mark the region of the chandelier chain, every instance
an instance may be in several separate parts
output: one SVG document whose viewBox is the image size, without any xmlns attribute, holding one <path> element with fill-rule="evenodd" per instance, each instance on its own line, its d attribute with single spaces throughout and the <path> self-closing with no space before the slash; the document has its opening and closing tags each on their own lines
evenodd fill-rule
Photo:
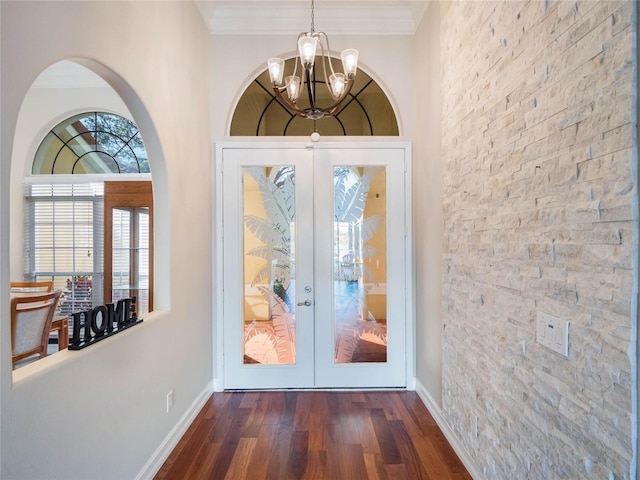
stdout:
<svg viewBox="0 0 640 480">
<path fill-rule="evenodd" d="M 311 0 L 311 25 L 310 32 L 313 33 L 315 32 L 314 11 L 314 0 Z"/>
</svg>

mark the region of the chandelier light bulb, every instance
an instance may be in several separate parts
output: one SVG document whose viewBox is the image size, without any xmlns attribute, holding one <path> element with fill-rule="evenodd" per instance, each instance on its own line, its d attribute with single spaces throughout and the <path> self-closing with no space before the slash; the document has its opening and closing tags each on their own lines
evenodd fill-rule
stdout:
<svg viewBox="0 0 640 480">
<path fill-rule="evenodd" d="M 288 76 L 285 80 L 286 87 L 288 96 L 291 101 L 295 103 L 300 95 L 300 86 L 301 82 L 300 77 L 296 76 Z"/>
<path fill-rule="evenodd" d="M 335 73 L 331 75 L 329 80 L 331 93 L 334 99 L 336 100 L 341 97 L 345 90 L 346 82 L 345 75 L 341 73 L 335 74 Z"/>
<path fill-rule="evenodd" d="M 348 77 L 355 74 L 357 70 L 358 58 L 359 51 L 355 49 L 346 49 L 341 53 L 341 57 L 343 65 L 344 74 Z"/>
<path fill-rule="evenodd" d="M 301 63 L 305 68 L 309 65 L 313 67 L 315 59 L 317 45 L 318 41 L 316 37 L 307 35 L 308 36 L 302 36 L 298 41 L 298 46 Z"/>
<path fill-rule="evenodd" d="M 272 85 L 278 86 L 282 84 L 283 75 L 284 71 L 284 60 L 276 57 L 268 59 L 267 64 Z"/>
</svg>

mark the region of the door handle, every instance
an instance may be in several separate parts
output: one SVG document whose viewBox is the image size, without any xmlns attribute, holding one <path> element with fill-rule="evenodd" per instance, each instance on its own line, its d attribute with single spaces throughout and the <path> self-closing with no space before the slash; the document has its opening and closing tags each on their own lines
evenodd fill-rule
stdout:
<svg viewBox="0 0 640 480">
<path fill-rule="evenodd" d="M 298 301 L 297 306 L 311 306 L 312 304 L 311 300 L 308 299 L 303 302 L 299 302 Z"/>
</svg>

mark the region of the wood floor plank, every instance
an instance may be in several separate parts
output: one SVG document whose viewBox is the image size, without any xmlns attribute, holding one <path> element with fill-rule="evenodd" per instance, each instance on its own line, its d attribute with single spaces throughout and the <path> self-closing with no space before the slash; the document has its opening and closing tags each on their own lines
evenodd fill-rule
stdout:
<svg viewBox="0 0 640 480">
<path fill-rule="evenodd" d="M 224 479 L 229 480 L 246 479 L 249 473 L 250 460 L 257 443 L 257 438 L 249 437 L 244 438 L 240 438 L 236 449 L 225 476 Z"/>
<path fill-rule="evenodd" d="M 168 478 L 177 479 L 187 478 L 192 479 L 204 479 L 208 478 L 218 455 L 219 444 L 204 443 L 201 447 L 196 455 L 191 459 L 193 460 L 186 471 L 187 472 L 175 472 L 175 476 Z M 181 476 L 182 473 L 185 476 Z"/>
<path fill-rule="evenodd" d="M 218 395 L 212 395 L 202 408 L 197 417 L 202 421 L 194 421 L 189 427 L 159 472 L 160 478 L 180 478 L 176 472 L 184 472 L 189 466 L 195 453 L 208 435 L 228 400 L 232 398 L 231 394 L 222 393 Z M 188 453 L 181 455 L 183 449 Z"/>
<path fill-rule="evenodd" d="M 359 420 L 358 428 L 360 437 L 360 442 L 362 445 L 364 453 L 381 454 L 381 449 L 376 434 L 369 411 L 365 410 Z"/>
<path fill-rule="evenodd" d="M 251 397 L 251 405 L 253 406 L 253 410 L 241 435 L 243 437 L 258 437 L 264 423 L 264 419 L 267 406 L 267 401 L 262 397 L 260 393 L 255 393 L 255 397 Z M 246 408 L 246 404 L 243 399 L 240 407 Z"/>
<path fill-rule="evenodd" d="M 248 392 L 243 392 L 243 397 L 241 402 L 239 406 L 242 408 L 255 408 L 255 407 L 261 396 L 261 392 L 253 391 Z"/>
<path fill-rule="evenodd" d="M 444 480 L 449 479 L 451 471 L 447 467 L 443 457 L 438 446 L 434 445 L 429 436 L 420 436 L 410 432 L 409 434 L 412 442 L 420 458 L 420 460 L 425 470 L 433 477 L 439 480 Z"/>
<path fill-rule="evenodd" d="M 307 468 L 304 476 L 304 480 L 331 480 L 331 477 L 327 476 L 327 451 L 309 451 L 307 459 Z"/>
<path fill-rule="evenodd" d="M 313 392 L 300 392 L 297 396 L 294 417 L 294 428 L 297 430 L 309 430 L 311 421 L 311 407 L 313 399 Z"/>
<path fill-rule="evenodd" d="M 165 463 L 163 467 L 160 471 L 162 476 L 155 478 L 180 478 L 180 475 L 189 469 L 195 458 L 201 446 L 205 443 L 211 428 L 211 424 L 204 422 L 194 422 L 194 428 L 190 435 L 183 437 Z"/>
<path fill-rule="evenodd" d="M 360 444 L 360 438 L 358 424 L 358 417 L 361 410 L 358 410 L 354 405 L 352 401 L 352 395 L 349 393 L 341 393 L 339 397 L 338 406 L 340 410 L 340 415 L 343 434 L 343 442 L 346 444 Z"/>
<path fill-rule="evenodd" d="M 284 407 L 282 412 L 282 416 L 280 422 L 281 425 L 287 425 L 294 426 L 296 406 L 298 394 L 297 392 L 289 392 L 284 392 Z"/>
<path fill-rule="evenodd" d="M 266 403 L 263 423 L 268 424 L 279 424 L 284 406 L 284 392 L 262 392 L 262 398 Z"/>
<path fill-rule="evenodd" d="M 395 439 L 403 461 L 402 462 L 410 478 L 417 480 L 433 480 L 423 467 L 420 457 L 406 429 L 403 421 L 391 421 L 390 425 L 392 433 Z"/>
<path fill-rule="evenodd" d="M 293 424 L 280 424 L 277 433 L 275 437 L 267 472 L 266 477 L 267 480 L 281 480 L 287 478 L 287 474 L 289 453 L 293 432 Z"/>
<path fill-rule="evenodd" d="M 312 392 L 312 399 L 310 409 L 311 409 L 310 416 L 310 425 L 314 427 L 319 427 L 325 423 L 331 423 L 332 419 L 329 413 L 326 400 L 327 392 Z"/>
<path fill-rule="evenodd" d="M 212 443 L 219 443 L 226 435 L 231 425 L 233 419 L 236 415 L 244 394 L 240 393 L 236 396 L 232 396 L 223 406 L 219 414 L 213 418 L 212 427 L 209 437 L 209 441 Z M 244 409 L 245 413 L 249 409 Z"/>
<path fill-rule="evenodd" d="M 263 480 L 471 480 L 470 476 L 416 393 L 403 391 L 381 392 L 270 391 L 254 392 L 214 393 L 155 476 L 155 480 L 192 480 L 196 479 Z"/>
<path fill-rule="evenodd" d="M 438 432 L 438 434 L 434 435 L 431 440 L 437 447 L 442 456 L 446 468 L 453 473 L 466 473 L 467 471 L 442 432 Z"/>
<path fill-rule="evenodd" d="M 402 459 L 391 430 L 390 426 L 383 409 L 379 408 L 373 408 L 371 411 L 371 418 L 378 443 L 382 454 L 383 460 L 385 464 L 402 464 Z"/>
<path fill-rule="evenodd" d="M 398 397 L 404 405 L 406 409 L 413 418 L 415 422 L 421 429 L 425 431 L 430 428 L 437 427 L 437 424 L 435 420 L 426 408 L 419 396 L 416 392 L 406 392 L 406 395 L 398 395 Z"/>
<path fill-rule="evenodd" d="M 370 480 L 389 480 L 384 463 L 380 454 L 368 453 L 363 453 L 364 460 L 368 478 Z"/>
<path fill-rule="evenodd" d="M 399 464 L 395 464 L 393 465 L 385 465 L 386 475 L 387 473 L 388 478 L 392 479 L 401 480 L 412 480 L 407 471 L 405 465 Z"/>
<path fill-rule="evenodd" d="M 391 404 L 393 405 L 394 411 L 405 424 L 406 428 L 415 434 L 424 435 L 428 426 L 428 425 L 422 421 L 424 420 L 421 414 L 421 410 L 428 413 L 424 405 L 420 410 L 419 405 L 414 405 L 413 408 L 407 406 L 406 402 L 403 399 L 407 396 L 403 395 L 399 395 L 398 392 L 394 392 L 390 397 Z"/>
<path fill-rule="evenodd" d="M 356 444 L 345 444 L 340 451 L 338 476 L 335 478 L 354 480 L 367 480 L 368 478 L 367 471 L 361 446 Z"/>
<path fill-rule="evenodd" d="M 287 464 L 287 478 L 294 480 L 302 479 L 306 471 L 308 462 L 308 452 L 309 432 L 307 431 L 295 430 L 292 435 L 288 461 Z"/>
<path fill-rule="evenodd" d="M 352 402 L 355 403 L 361 404 L 364 406 L 365 397 L 364 396 L 364 392 L 352 392 L 351 397 L 352 395 Z"/>
<path fill-rule="evenodd" d="M 324 451 L 323 444 L 324 446 L 324 424 L 321 423 L 320 425 L 311 425 L 308 431 L 309 435 L 308 448 L 310 452 L 320 451 Z"/>
<path fill-rule="evenodd" d="M 241 433 L 247 419 L 251 413 L 251 409 L 241 408 L 237 408 L 231 418 L 231 422 L 219 422 L 219 425 L 225 424 L 226 430 L 224 437 L 218 442 L 220 445 L 217 456 L 211 471 L 211 478 L 224 478 L 230 466 L 241 438 Z"/>
<path fill-rule="evenodd" d="M 340 467 L 343 445 L 342 426 L 338 423 L 328 423 L 323 426 L 324 435 L 323 442 L 323 447 L 327 454 L 326 474 L 329 479 L 335 479 L 340 478 Z"/>
<path fill-rule="evenodd" d="M 247 477 L 242 480 L 264 480 L 267 476 L 269 463 L 272 456 L 272 452 L 278 430 L 278 425 L 270 424 L 264 424 L 261 429 L 256 440 L 256 444 L 254 448 L 250 459 Z"/>
</svg>

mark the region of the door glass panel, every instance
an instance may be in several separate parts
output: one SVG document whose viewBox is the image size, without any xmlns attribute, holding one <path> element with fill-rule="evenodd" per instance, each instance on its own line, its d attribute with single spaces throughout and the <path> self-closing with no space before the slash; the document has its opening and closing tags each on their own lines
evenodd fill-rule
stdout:
<svg viewBox="0 0 640 480">
<path fill-rule="evenodd" d="M 139 313 L 149 313 L 149 290 L 150 246 L 150 224 L 149 209 L 144 207 L 140 208 L 136 208 L 138 233 L 138 250 L 136 270 L 137 272 L 137 307 Z"/>
<path fill-rule="evenodd" d="M 129 298 L 129 292 L 131 265 L 130 251 L 131 247 L 131 213 L 130 209 L 124 208 L 115 208 L 112 210 L 113 226 L 113 234 L 112 263 L 113 267 L 112 282 L 112 292 L 113 296 L 112 301 L 115 302 L 123 298 Z"/>
<path fill-rule="evenodd" d="M 334 238 L 333 242 L 334 264 L 334 293 L 335 363 L 387 362 L 387 307 L 386 268 L 387 249 L 386 240 L 386 167 L 335 166 L 334 171 Z"/>
<path fill-rule="evenodd" d="M 296 322 L 294 306 L 295 298 L 295 181 L 295 171 L 293 166 L 274 166 L 270 167 L 243 167 L 243 217 L 244 221 L 243 244 L 243 312 L 244 364 L 296 364 Z"/>
<path fill-rule="evenodd" d="M 150 236 L 149 211 L 148 207 L 118 207 L 112 209 L 112 227 L 113 235 L 112 258 L 112 302 L 125 298 L 136 297 L 136 311 L 138 316 L 149 312 L 149 242 Z"/>
</svg>

